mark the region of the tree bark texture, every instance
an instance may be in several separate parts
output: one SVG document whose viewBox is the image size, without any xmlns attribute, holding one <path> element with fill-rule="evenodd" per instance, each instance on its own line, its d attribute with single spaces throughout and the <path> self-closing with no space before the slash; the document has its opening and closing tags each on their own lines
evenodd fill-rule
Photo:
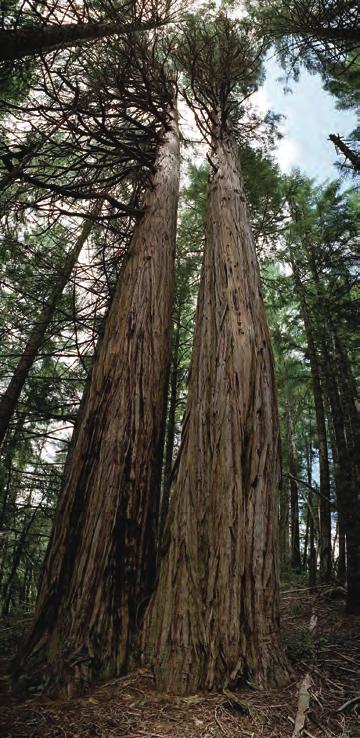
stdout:
<svg viewBox="0 0 360 738">
<path fill-rule="evenodd" d="M 278 639 L 278 502 L 280 481 L 279 432 L 272 352 L 261 291 L 259 273 L 241 177 L 233 145 L 229 139 L 219 139 L 216 145 L 216 170 L 209 183 L 205 252 L 198 302 L 188 399 L 176 477 L 167 520 L 167 548 L 160 566 L 158 586 L 146 615 L 142 641 L 145 659 L 153 665 L 157 687 L 170 692 L 184 694 L 203 689 L 221 689 L 227 684 L 250 678 L 262 685 L 280 683 L 286 674 L 286 666 Z"/>
<path fill-rule="evenodd" d="M 115 292 L 83 410 L 83 418 L 72 453 L 43 573 L 33 630 L 16 671 L 31 674 L 38 659 L 47 662 L 46 671 L 51 680 L 61 682 L 70 694 L 81 689 L 83 684 L 96 679 L 120 674 L 127 665 L 132 637 L 139 624 L 154 584 L 156 535 L 158 515 L 164 416 L 170 347 L 180 155 L 177 127 L 174 123 L 159 151 L 153 186 L 146 196 L 144 217 L 135 227 L 131 250 Z"/>
<path fill-rule="evenodd" d="M 0 30 L 0 61 L 8 61 L 22 58 L 26 56 L 52 51 L 57 48 L 62 48 L 80 45 L 83 41 L 95 40 L 117 34 L 124 35 L 139 31 L 146 31 L 162 24 L 158 21 L 140 22 L 93 23 L 78 23 L 58 25 L 49 25 L 37 28 L 19 28 L 15 30 Z"/>
</svg>

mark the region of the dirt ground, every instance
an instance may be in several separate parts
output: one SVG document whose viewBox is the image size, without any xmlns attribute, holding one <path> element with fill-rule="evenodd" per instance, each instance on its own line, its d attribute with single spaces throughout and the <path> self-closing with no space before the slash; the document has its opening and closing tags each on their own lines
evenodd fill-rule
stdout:
<svg viewBox="0 0 360 738">
<path fill-rule="evenodd" d="M 282 618 L 283 638 L 293 670 L 291 682 L 285 688 L 263 692 L 247 687 L 234 693 L 216 694 L 200 694 L 186 698 L 169 697 L 155 692 L 151 674 L 144 670 L 97 686 L 81 698 L 54 701 L 39 696 L 20 702 L 9 692 L 9 679 L 5 672 L 0 678 L 0 738 L 257 738 L 279 738 L 292 735 L 297 712 L 300 686 L 306 674 L 311 674 L 310 707 L 302 735 L 312 738 L 360 738 L 360 619 L 345 616 L 343 600 L 333 600 L 322 590 L 313 593 L 299 584 L 282 591 Z M 309 629 L 310 621 L 316 623 L 313 633 Z"/>
</svg>

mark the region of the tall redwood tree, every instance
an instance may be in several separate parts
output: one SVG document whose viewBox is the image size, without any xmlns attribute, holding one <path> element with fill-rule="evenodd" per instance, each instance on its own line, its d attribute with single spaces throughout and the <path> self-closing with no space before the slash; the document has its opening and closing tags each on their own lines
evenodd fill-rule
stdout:
<svg viewBox="0 0 360 738">
<path fill-rule="evenodd" d="M 136 225 L 129 255 L 125 261 L 107 319 L 104 334 L 84 400 L 70 458 L 67 463 L 64 485 L 46 558 L 38 599 L 33 629 L 15 668 L 16 678 L 32 681 L 37 677 L 70 694 L 97 678 L 119 674 L 127 666 L 132 639 L 154 586 L 156 534 L 170 341 L 180 156 L 176 111 L 167 105 L 167 118 L 158 147 L 153 178 L 145 197 L 144 214 Z M 172 84 L 171 79 L 163 100 L 168 100 Z M 149 83 L 148 70 L 144 70 L 144 77 Z"/>
<path fill-rule="evenodd" d="M 206 22 L 190 25 L 185 33 L 186 40 L 179 56 L 191 74 L 190 83 L 203 130 L 210 140 L 212 170 L 209 183 L 204 261 L 198 303 L 188 399 L 176 479 L 171 499 L 158 585 L 146 615 L 142 641 L 146 660 L 153 664 L 157 686 L 168 691 L 182 694 L 204 689 L 220 689 L 230 683 L 250 679 L 262 685 L 281 683 L 288 673 L 279 642 L 278 581 L 278 501 L 280 480 L 279 429 L 272 352 L 262 296 L 258 266 L 235 144 L 234 119 L 238 110 L 238 94 L 244 96 L 251 90 L 258 65 L 258 49 L 252 49 L 250 37 L 240 38 L 235 25 L 222 16 L 213 24 Z"/>
</svg>

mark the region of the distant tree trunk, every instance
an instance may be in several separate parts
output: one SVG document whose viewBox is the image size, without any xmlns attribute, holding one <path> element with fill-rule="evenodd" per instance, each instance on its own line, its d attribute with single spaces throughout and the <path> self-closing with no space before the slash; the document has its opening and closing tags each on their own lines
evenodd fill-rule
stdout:
<svg viewBox="0 0 360 738">
<path fill-rule="evenodd" d="M 317 309 L 321 320 L 318 330 L 318 336 L 321 354 L 322 366 L 331 413 L 337 450 L 339 491 L 340 497 L 338 501 L 346 528 L 347 568 L 347 611 L 351 614 L 360 615 L 360 464 L 359 460 L 360 436 L 360 426 L 359 415 L 356 405 L 355 387 L 348 361 L 332 318 L 331 311 L 318 271 L 314 246 L 311 242 L 308 247 L 310 264 L 317 294 Z"/>
<path fill-rule="evenodd" d="M 313 500 L 312 481 L 312 450 L 311 439 L 307 456 L 307 471 L 308 493 L 308 515 L 309 537 L 309 557 L 308 561 L 309 581 L 309 587 L 316 587 L 317 569 L 315 538 L 315 520 Z"/>
<path fill-rule="evenodd" d="M 300 574 L 301 570 L 300 535 L 299 524 L 299 511 L 298 488 L 296 480 L 292 478 L 290 480 L 290 500 L 291 518 L 290 522 L 291 538 L 291 567 L 296 572 Z"/>
<path fill-rule="evenodd" d="M 175 120 L 159 151 L 153 185 L 146 196 L 144 217 L 136 226 L 129 256 L 126 261 L 114 296 L 88 391 L 85 396 L 82 420 L 72 453 L 45 563 L 32 633 L 15 668 L 15 675 L 33 679 L 34 670 L 44 665 L 50 680 L 72 694 L 94 679 L 119 675 L 128 664 L 133 636 L 139 625 L 154 584 L 164 416 L 170 347 L 180 155 L 177 126 Z"/>
<path fill-rule="evenodd" d="M 27 604 L 27 597 L 28 583 L 30 575 L 29 565 L 28 561 L 25 562 L 23 576 L 20 589 L 19 596 L 19 603 L 20 607 L 24 608 Z"/>
<path fill-rule="evenodd" d="M 305 510 L 306 516 L 305 514 L 306 522 L 305 531 L 304 544 L 302 558 L 302 563 L 301 568 L 305 570 L 306 571 L 308 555 L 309 533 L 309 528 L 310 513 L 308 507 L 306 507 Z"/>
<path fill-rule="evenodd" d="M 180 310 L 176 317 L 172 345 L 172 361 L 170 371 L 168 409 L 167 427 L 165 449 L 164 460 L 163 483 L 159 529 L 160 539 L 162 535 L 168 510 L 171 484 L 176 424 L 176 410 L 177 406 L 179 358 L 180 330 Z"/>
<path fill-rule="evenodd" d="M 289 484 L 283 478 L 280 493 L 279 527 L 279 539 L 280 561 L 281 570 L 285 570 L 289 564 L 290 560 L 289 529 Z"/>
<path fill-rule="evenodd" d="M 148 30 L 164 24 L 155 20 L 147 22 L 136 21 L 108 23 L 90 23 L 92 22 L 52 25 L 30 28 L 18 28 L 14 30 L 0 30 L 0 61 L 14 60 L 29 56 L 51 51 L 57 48 L 71 47 L 80 45 L 83 41 L 96 40 L 113 35 L 123 35 Z"/>
<path fill-rule="evenodd" d="M 16 408 L 22 390 L 41 346 L 54 314 L 56 307 L 65 287 L 69 281 L 72 272 L 82 249 L 91 232 L 93 225 L 93 220 L 86 220 L 78 237 L 73 247 L 66 256 L 64 264 L 60 273 L 54 276 L 54 284 L 52 292 L 35 322 L 20 359 L 7 388 L 0 401 L 0 446 L 3 441 Z M 94 210 L 94 215 L 100 211 L 101 203 L 98 203 Z"/>
<path fill-rule="evenodd" d="M 357 404 L 359 400 L 358 390 L 351 368 L 348 357 L 344 349 L 336 326 L 330 317 L 331 327 L 331 335 L 338 376 L 343 380 L 339 385 L 339 389 L 344 412 L 346 428 L 346 432 L 348 439 L 348 445 L 354 449 L 353 462 L 359 474 L 359 457 L 356 452 L 360 447 L 360 419 Z"/>
<path fill-rule="evenodd" d="M 18 417 L 14 428 L 11 434 L 8 434 L 5 442 L 1 451 L 2 458 L 0 468 L 0 492 L 1 496 L 0 509 L 0 531 L 6 523 L 8 512 L 8 508 L 15 505 L 15 499 L 16 491 L 12 493 L 11 486 L 11 478 L 12 466 L 17 447 L 20 442 L 22 432 L 25 421 L 25 415 L 23 414 Z"/>
<path fill-rule="evenodd" d="M 331 413 L 331 409 L 328 400 L 327 405 L 327 412 L 332 455 L 337 506 L 337 539 L 338 553 L 336 574 L 339 581 L 345 583 L 346 579 L 346 527 L 344 520 L 343 512 L 341 508 L 341 492 L 342 478 L 341 471 L 339 468 L 339 463 Z M 335 551 L 334 553 L 334 561 L 335 559 Z"/>
<path fill-rule="evenodd" d="M 332 572 L 331 543 L 331 521 L 330 498 L 330 477 L 326 423 L 322 388 L 321 383 L 319 361 L 317 354 L 314 336 L 303 286 L 298 267 L 293 258 L 291 262 L 297 295 L 299 299 L 306 336 L 309 357 L 315 408 L 316 424 L 319 454 L 320 488 L 320 500 L 319 507 L 320 517 L 319 540 L 320 579 L 325 582 L 330 581 Z"/>
<path fill-rule="evenodd" d="M 4 616 L 9 614 L 11 600 L 13 593 L 12 588 L 21 560 L 23 557 L 28 535 L 35 520 L 38 510 L 37 506 L 33 511 L 29 517 L 29 519 L 25 519 L 23 528 L 18 538 L 15 543 L 8 576 L 3 584 L 1 596 L 2 602 L 2 615 Z M 32 494 L 29 495 L 29 504 L 31 504 Z"/>
<path fill-rule="evenodd" d="M 315 523 L 313 515 L 309 511 L 309 587 L 316 587 L 317 572 L 317 568 L 315 540 Z M 312 509 L 313 503 L 313 497 L 312 492 L 310 489 L 308 495 L 309 504 Z"/>
<path fill-rule="evenodd" d="M 337 577 L 340 582 L 344 582 L 346 579 L 346 542 L 345 527 L 343 518 L 343 514 L 340 510 L 338 513 L 338 556 Z"/>
<path fill-rule="evenodd" d="M 167 520 L 167 550 L 161 563 L 158 586 L 146 615 L 142 641 L 146 660 L 153 665 L 157 687 L 168 692 L 184 694 L 203 689 L 219 689 L 241 678 L 250 678 L 260 684 L 280 684 L 287 672 L 279 640 L 278 575 L 278 509 L 280 476 L 279 431 L 272 351 L 261 291 L 259 272 L 242 182 L 232 142 L 225 137 L 217 139 L 214 157 L 217 168 L 209 183 L 205 252 L 198 303 L 188 399 L 174 490 Z"/>
<path fill-rule="evenodd" d="M 342 154 L 350 161 L 353 166 L 354 170 L 360 172 L 360 156 L 353 150 L 343 141 L 339 135 L 331 134 L 329 137 L 332 142 L 335 146 L 337 150 L 341 151 Z"/>
<path fill-rule="evenodd" d="M 331 493 L 326 422 L 323 399 L 323 394 L 320 377 L 318 360 L 315 347 L 310 330 L 309 330 L 309 336 L 311 348 L 309 349 L 313 389 L 315 409 L 317 433 L 319 452 L 319 474 L 320 478 L 319 519 L 319 573 L 320 581 L 327 582 L 331 581 L 332 571 L 331 538 L 331 514 L 330 499 Z"/>
<path fill-rule="evenodd" d="M 336 447 L 337 464 L 336 477 L 337 483 L 338 507 L 346 533 L 347 571 L 347 611 L 351 614 L 360 614 L 360 494 L 358 456 L 358 449 L 351 441 L 352 434 L 350 424 L 344 416 L 344 410 L 346 403 L 341 396 L 339 386 L 344 377 L 337 377 L 333 370 L 334 361 L 324 339 L 321 342 L 322 358 L 322 367 L 326 383 L 326 390 L 328 395 Z"/>
<path fill-rule="evenodd" d="M 290 522 L 291 544 L 291 566 L 297 573 L 301 573 L 300 533 L 299 522 L 299 503 L 297 479 L 298 475 L 298 468 L 295 449 L 293 439 L 293 427 L 290 404 L 287 399 L 286 404 L 287 443 L 288 449 L 288 458 L 290 481 Z"/>
</svg>

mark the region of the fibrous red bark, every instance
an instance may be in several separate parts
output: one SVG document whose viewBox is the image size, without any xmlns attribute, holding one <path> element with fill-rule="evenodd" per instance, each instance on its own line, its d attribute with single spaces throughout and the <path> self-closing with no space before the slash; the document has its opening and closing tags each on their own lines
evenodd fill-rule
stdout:
<svg viewBox="0 0 360 738">
<path fill-rule="evenodd" d="M 169 358 L 179 174 L 179 139 L 175 123 L 167 134 L 158 155 L 153 187 L 147 194 L 143 219 L 136 226 L 129 257 L 124 265 L 107 320 L 104 334 L 82 411 L 82 419 L 73 448 L 43 573 L 33 630 L 15 670 L 18 679 L 22 675 L 32 680 L 37 670 L 43 668 L 47 679 L 72 693 L 93 679 L 120 674 L 127 665 L 132 637 L 137 628 L 153 587 L 155 572 L 155 540 L 159 498 L 162 442 Z"/>
<path fill-rule="evenodd" d="M 261 290 L 259 272 L 239 168 L 231 139 L 224 138 L 217 141 L 214 158 L 216 169 L 209 184 L 205 253 L 198 304 L 188 399 L 176 479 L 170 503 L 167 548 L 160 566 L 158 587 L 147 611 L 142 638 L 145 659 L 153 665 L 157 686 L 170 692 L 188 693 L 203 689 L 220 689 L 229 683 L 248 678 L 262 684 L 278 684 L 286 677 L 287 668 L 278 639 L 278 496 L 280 480 L 279 431 L 272 353 Z"/>
</svg>

